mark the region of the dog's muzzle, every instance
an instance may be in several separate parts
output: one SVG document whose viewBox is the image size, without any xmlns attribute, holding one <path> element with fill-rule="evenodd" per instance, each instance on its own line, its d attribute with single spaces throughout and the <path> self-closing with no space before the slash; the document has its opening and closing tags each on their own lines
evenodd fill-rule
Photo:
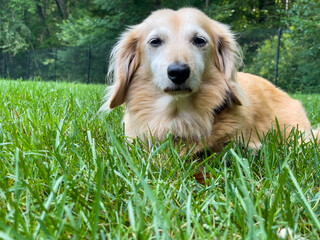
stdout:
<svg viewBox="0 0 320 240">
<path fill-rule="evenodd" d="M 190 75 L 190 67 L 186 64 L 177 63 L 173 63 L 168 66 L 167 71 L 168 78 L 175 84 L 178 85 L 180 85 L 186 82 Z"/>
</svg>

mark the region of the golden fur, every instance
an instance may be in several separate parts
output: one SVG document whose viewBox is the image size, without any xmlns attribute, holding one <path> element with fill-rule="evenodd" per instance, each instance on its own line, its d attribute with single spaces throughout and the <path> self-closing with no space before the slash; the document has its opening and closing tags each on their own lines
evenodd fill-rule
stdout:
<svg viewBox="0 0 320 240">
<path fill-rule="evenodd" d="M 170 131 L 176 138 L 186 140 L 192 144 L 199 144 L 197 149 L 201 149 L 202 143 L 211 149 L 219 151 L 225 142 L 240 135 L 251 147 L 259 147 L 260 142 L 257 133 L 261 136 L 276 125 L 276 117 L 282 132 L 289 133 L 294 126 L 306 132 L 306 137 L 311 137 L 311 126 L 304 110 L 300 102 L 291 98 L 283 91 L 275 87 L 265 79 L 247 73 L 237 73 L 237 68 L 241 63 L 240 51 L 228 26 L 210 19 L 200 11 L 192 8 L 184 8 L 177 11 L 169 10 L 160 10 L 153 13 L 140 24 L 132 27 L 123 34 L 111 53 L 110 70 L 109 74 L 114 80 L 114 84 L 109 88 L 105 103 L 101 109 L 105 110 L 113 108 L 125 103 L 125 112 L 124 119 L 126 135 L 131 137 L 152 136 L 156 139 L 163 139 Z M 190 76 L 186 82 L 179 87 L 179 91 L 175 90 L 176 86 L 168 79 L 167 72 L 168 64 L 176 62 L 181 62 L 190 65 Z M 197 36 L 207 41 L 204 45 L 193 42 Z M 156 44 L 161 43 L 155 47 L 151 44 L 154 39 Z M 319 133 L 315 130 L 314 135 Z"/>
</svg>

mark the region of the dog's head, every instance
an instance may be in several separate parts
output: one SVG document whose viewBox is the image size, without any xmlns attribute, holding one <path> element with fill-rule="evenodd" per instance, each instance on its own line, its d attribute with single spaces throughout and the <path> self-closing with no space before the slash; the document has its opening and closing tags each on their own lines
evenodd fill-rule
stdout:
<svg viewBox="0 0 320 240">
<path fill-rule="evenodd" d="M 233 95 L 232 97 L 236 104 L 241 104 L 234 89 L 235 78 L 238 65 L 241 60 L 238 47 L 228 26 L 212 20 L 199 10 L 188 8 L 184 8 L 177 11 L 169 10 L 160 10 L 153 13 L 145 20 L 140 24 L 132 27 L 123 34 L 111 53 L 111 58 L 109 72 L 114 80 L 113 86 L 109 90 L 109 94 L 108 99 L 103 108 L 114 108 L 124 103 L 126 97 L 126 93 L 138 70 L 150 75 L 150 81 L 153 81 L 158 91 L 168 95 L 183 96 L 197 92 L 200 88 L 208 69 L 214 69 L 223 78 Z"/>
</svg>

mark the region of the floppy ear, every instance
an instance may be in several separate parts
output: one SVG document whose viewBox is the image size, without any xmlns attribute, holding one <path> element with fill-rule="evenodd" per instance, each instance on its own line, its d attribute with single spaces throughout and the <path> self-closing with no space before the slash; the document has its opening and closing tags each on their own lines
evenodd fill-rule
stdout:
<svg viewBox="0 0 320 240">
<path fill-rule="evenodd" d="M 213 29 L 214 33 L 214 39 L 216 56 L 215 58 L 216 64 L 219 70 L 225 75 L 226 79 L 232 81 L 236 81 L 235 77 L 236 75 L 237 69 L 242 63 L 241 51 L 235 39 L 233 34 L 230 30 L 230 27 L 224 24 L 214 21 Z"/>
<path fill-rule="evenodd" d="M 213 26 L 215 49 L 215 61 L 216 65 L 219 70 L 224 76 L 232 95 L 233 102 L 238 105 L 242 105 L 242 100 L 244 96 L 240 87 L 237 83 L 236 80 L 237 71 L 238 67 L 242 64 L 242 60 L 241 51 L 236 41 L 235 40 L 234 36 L 230 30 L 230 27 L 224 24 L 215 21 Z"/>
<path fill-rule="evenodd" d="M 140 36 L 138 25 L 130 28 L 130 29 L 123 33 L 118 42 L 113 49 L 110 56 L 110 61 L 109 66 L 108 77 L 112 78 L 114 83 L 108 90 L 107 97 L 106 108 L 114 108 L 124 103 L 127 90 L 130 84 L 132 78 L 139 65 L 140 59 L 140 55 L 138 51 L 138 43 Z"/>
</svg>

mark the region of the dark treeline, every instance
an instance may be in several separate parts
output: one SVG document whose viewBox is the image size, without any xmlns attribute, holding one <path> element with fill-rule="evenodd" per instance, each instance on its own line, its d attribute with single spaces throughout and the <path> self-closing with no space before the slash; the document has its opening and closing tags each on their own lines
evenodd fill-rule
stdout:
<svg viewBox="0 0 320 240">
<path fill-rule="evenodd" d="M 70 46 L 87 46 L 92 45 L 97 46 L 113 42 L 126 27 L 140 22 L 153 11 L 160 8 L 169 8 L 176 9 L 181 7 L 190 6 L 201 9 L 213 19 L 229 24 L 236 33 L 243 50 L 245 59 L 245 70 L 268 78 L 272 80 L 274 72 L 277 28 L 282 27 L 284 31 L 282 36 L 279 72 L 279 85 L 290 91 L 320 92 L 319 68 L 320 64 L 319 30 L 319 17 L 320 7 L 319 0 L 187 0 L 183 1 L 173 0 L 86 0 L 0 0 L 1 5 L 0 14 L 0 53 L 5 53 L 13 56 L 25 51 Z"/>
<path fill-rule="evenodd" d="M 15 53 L 30 48 L 42 48 L 55 47 L 65 45 L 82 45 L 95 44 L 113 39 L 129 25 L 138 23 L 148 16 L 151 12 L 160 8 L 168 8 L 177 9 L 181 7 L 190 6 L 198 8 L 204 11 L 211 17 L 217 20 L 230 24 L 235 31 L 240 31 L 249 30 L 257 28 L 276 28 L 284 24 L 280 20 L 286 15 L 285 10 L 291 8 L 294 3 L 290 0 L 240 0 L 236 1 L 230 0 L 181 0 L 103 0 L 57 0 L 53 1 L 45 0 L 0 0 L 2 7 L 0 11 L 0 26 L 1 30 L 0 43 L 2 51 L 7 51 Z"/>
</svg>

